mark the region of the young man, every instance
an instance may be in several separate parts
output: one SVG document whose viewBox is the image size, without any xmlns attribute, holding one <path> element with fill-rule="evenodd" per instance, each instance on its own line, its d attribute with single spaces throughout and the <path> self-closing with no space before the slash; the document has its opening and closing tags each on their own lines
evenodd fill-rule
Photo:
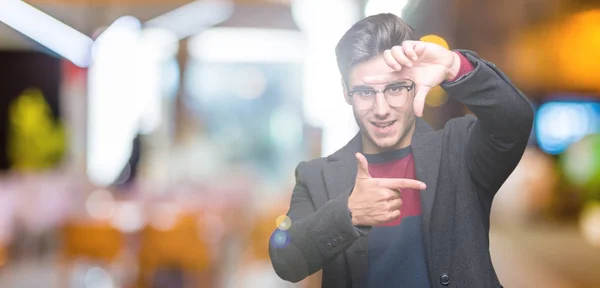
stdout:
<svg viewBox="0 0 600 288">
<path fill-rule="evenodd" d="M 481 59 L 474 53 L 466 50 L 450 51 L 436 44 L 417 41 L 414 31 L 399 18 L 391 14 L 380 14 L 358 21 L 340 40 L 336 50 L 338 64 L 343 80 L 345 100 L 353 109 L 360 133 L 344 147 L 328 157 L 300 163 L 296 170 L 296 182 L 288 214 L 292 222 L 288 230 L 277 229 L 270 239 L 270 256 L 276 273 L 285 280 L 296 282 L 323 269 L 322 287 L 501 287 L 490 259 L 488 238 L 490 209 L 494 195 L 518 163 L 524 151 L 532 127 L 533 109 L 524 95 L 492 64 Z M 428 90 L 439 84 L 453 98 L 465 104 L 478 117 L 468 116 L 450 120 L 442 130 L 435 131 L 420 119 Z"/>
</svg>

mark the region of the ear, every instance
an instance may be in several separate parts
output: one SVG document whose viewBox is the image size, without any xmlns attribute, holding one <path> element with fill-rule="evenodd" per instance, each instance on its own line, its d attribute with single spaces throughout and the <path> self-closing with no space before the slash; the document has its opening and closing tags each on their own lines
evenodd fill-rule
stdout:
<svg viewBox="0 0 600 288">
<path fill-rule="evenodd" d="M 341 80 L 341 84 L 343 89 L 343 93 L 345 102 L 349 105 L 352 105 L 352 102 L 349 96 L 348 95 L 348 90 L 345 82 L 343 78 Z"/>
</svg>

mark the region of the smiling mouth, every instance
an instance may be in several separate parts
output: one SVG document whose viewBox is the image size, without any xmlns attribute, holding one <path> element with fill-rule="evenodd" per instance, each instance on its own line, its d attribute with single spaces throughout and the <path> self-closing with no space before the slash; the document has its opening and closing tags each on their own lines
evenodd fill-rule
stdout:
<svg viewBox="0 0 600 288">
<path fill-rule="evenodd" d="M 392 125 L 397 121 L 395 119 L 394 121 L 382 122 L 371 122 L 373 125 L 379 128 L 384 129 Z"/>
</svg>

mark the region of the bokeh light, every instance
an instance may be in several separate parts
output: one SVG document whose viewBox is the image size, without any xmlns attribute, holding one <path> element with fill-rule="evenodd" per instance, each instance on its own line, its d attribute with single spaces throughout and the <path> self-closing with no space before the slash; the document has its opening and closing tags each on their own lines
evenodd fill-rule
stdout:
<svg viewBox="0 0 600 288">
<path fill-rule="evenodd" d="M 271 245 L 276 248 L 286 248 L 290 241 L 289 235 L 289 232 L 278 229 L 272 234 L 271 239 Z"/>
<path fill-rule="evenodd" d="M 149 224 L 154 228 L 161 231 L 167 231 L 173 228 L 177 222 L 180 213 L 180 209 L 176 204 L 168 202 L 163 203 L 157 203 L 155 206 L 154 204 L 149 216 Z"/>
<path fill-rule="evenodd" d="M 600 248 L 600 202 L 595 201 L 587 204 L 582 212 L 580 220 L 580 225 L 581 231 L 586 241 L 592 245 Z"/>
<path fill-rule="evenodd" d="M 599 198 L 596 200 L 600 200 L 600 193 L 598 192 L 600 185 L 600 134 L 594 134 L 585 137 L 568 148 L 568 149 L 561 158 L 561 163 L 566 177 L 572 184 L 585 190 L 591 194 L 585 195 L 591 198 Z"/>
<path fill-rule="evenodd" d="M 444 104 L 448 101 L 448 97 L 446 93 L 439 85 L 432 88 L 427 95 L 427 96 L 425 101 L 426 105 L 433 107 L 438 107 Z"/>
<path fill-rule="evenodd" d="M 548 102 L 540 106 L 536 114 L 535 124 L 538 143 L 542 150 L 550 154 L 558 154 L 563 152 L 568 146 L 584 137 L 585 135 L 597 132 L 600 127 L 598 123 L 600 119 L 600 103 L 590 102 Z"/>
<path fill-rule="evenodd" d="M 98 220 L 106 220 L 110 218 L 113 214 L 115 210 L 115 206 L 114 199 L 111 193 L 106 190 L 100 189 L 91 193 L 87 198 L 85 203 L 85 207 L 88 214 L 91 217 Z"/>
<path fill-rule="evenodd" d="M 276 227 L 281 230 L 285 231 L 289 229 L 291 226 L 292 222 L 290 218 L 286 215 L 280 215 L 276 220 Z"/>
<path fill-rule="evenodd" d="M 113 280 L 109 272 L 104 269 L 100 267 L 93 267 L 86 272 L 85 279 L 85 288 L 111 288 L 115 287 Z"/>
<path fill-rule="evenodd" d="M 443 38 L 437 35 L 430 34 L 430 35 L 423 36 L 420 40 L 424 42 L 427 42 L 434 43 L 446 48 L 446 49 L 450 49 L 450 47 L 446 40 Z"/>
<path fill-rule="evenodd" d="M 141 230 L 145 224 L 145 220 L 141 205 L 137 203 L 129 201 L 123 201 L 125 202 L 118 203 L 116 209 L 115 213 L 111 219 L 111 225 L 125 233 L 132 233 L 137 232 Z"/>
</svg>

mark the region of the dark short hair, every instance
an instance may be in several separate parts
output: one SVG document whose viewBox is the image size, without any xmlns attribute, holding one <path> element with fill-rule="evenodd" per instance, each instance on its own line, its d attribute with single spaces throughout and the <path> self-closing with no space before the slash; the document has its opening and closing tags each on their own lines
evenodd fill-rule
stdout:
<svg viewBox="0 0 600 288">
<path fill-rule="evenodd" d="M 348 83 L 349 73 L 354 66 L 362 62 L 367 61 L 383 54 L 385 50 L 390 49 L 394 46 L 401 45 L 404 40 L 417 40 L 416 31 L 400 18 L 393 14 L 386 13 L 369 16 L 363 19 L 354 24 L 343 36 L 338 43 L 335 49 L 338 67 L 345 83 Z"/>
</svg>

